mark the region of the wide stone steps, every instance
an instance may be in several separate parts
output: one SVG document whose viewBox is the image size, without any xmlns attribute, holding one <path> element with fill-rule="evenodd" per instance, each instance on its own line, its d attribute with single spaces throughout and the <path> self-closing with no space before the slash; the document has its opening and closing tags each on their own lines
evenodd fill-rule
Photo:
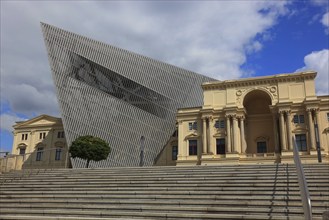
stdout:
<svg viewBox="0 0 329 220">
<path fill-rule="evenodd" d="M 303 219 L 303 211 L 295 168 L 293 165 L 283 164 L 279 165 L 249 165 L 174 167 L 146 167 L 98 169 L 78 169 L 38 170 L 7 173 L 0 176 L 0 219 Z M 307 179 L 312 203 L 314 219 L 322 219 L 322 213 L 329 208 L 329 164 L 315 164 L 313 165 L 305 165 L 305 172 Z"/>
<path fill-rule="evenodd" d="M 160 220 L 191 219 L 197 220 L 216 219 L 223 219 L 232 220 L 239 219 L 262 220 L 266 219 L 287 220 L 302 220 L 300 213 L 295 214 L 295 213 L 288 210 L 285 213 L 284 211 L 277 215 L 273 218 L 271 213 L 263 214 L 241 213 L 235 214 L 237 213 L 192 213 L 184 212 L 186 213 L 166 212 L 167 211 L 161 212 L 143 212 L 111 211 L 101 211 L 103 212 L 96 211 L 70 210 L 67 212 L 62 212 L 61 216 L 66 216 L 63 218 L 58 216 L 59 209 L 52 209 L 43 211 L 41 210 L 19 209 L 15 216 L 5 213 L 0 216 L 0 219 L 51 219 L 50 217 L 53 216 L 57 219 L 87 219 L 91 220 L 98 219 L 119 219 L 123 218 L 128 219 L 147 219 Z M 313 220 L 322 220 L 322 217 L 314 217 Z"/>
</svg>

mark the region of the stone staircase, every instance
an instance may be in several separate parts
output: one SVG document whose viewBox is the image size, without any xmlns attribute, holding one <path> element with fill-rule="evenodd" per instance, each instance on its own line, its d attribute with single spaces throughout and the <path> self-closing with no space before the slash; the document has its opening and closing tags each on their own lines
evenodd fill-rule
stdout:
<svg viewBox="0 0 329 220">
<path fill-rule="evenodd" d="M 303 219 L 303 211 L 294 164 L 275 164 L 271 165 L 241 165 L 174 167 L 151 167 L 115 168 L 38 170 L 13 172 L 0 175 L 0 219 L 89 219 L 93 220 L 98 219 L 290 219 Z M 311 197 L 313 215 L 314 219 L 321 219 L 324 212 L 329 210 L 329 164 L 309 164 L 304 166 Z"/>
</svg>

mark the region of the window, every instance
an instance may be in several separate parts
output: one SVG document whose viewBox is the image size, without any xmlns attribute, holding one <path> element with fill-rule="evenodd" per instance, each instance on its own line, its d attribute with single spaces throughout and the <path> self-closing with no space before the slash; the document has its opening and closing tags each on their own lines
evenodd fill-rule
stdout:
<svg viewBox="0 0 329 220">
<path fill-rule="evenodd" d="M 329 113 L 327 113 L 327 120 L 329 123 Z"/>
<path fill-rule="evenodd" d="M 64 131 L 59 131 L 57 134 L 57 138 L 64 138 Z"/>
<path fill-rule="evenodd" d="M 57 148 L 56 151 L 55 156 L 55 160 L 61 160 L 61 156 L 62 150 L 61 148 Z"/>
<path fill-rule="evenodd" d="M 189 140 L 189 155 L 197 155 L 197 140 Z"/>
<path fill-rule="evenodd" d="M 296 143 L 299 151 L 307 151 L 307 147 L 306 136 L 305 134 L 297 134 L 295 135 L 296 141 Z"/>
<path fill-rule="evenodd" d="M 19 148 L 19 153 L 20 155 L 24 155 L 26 151 L 26 150 L 25 146 L 24 148 Z"/>
<path fill-rule="evenodd" d="M 45 139 L 46 133 L 45 132 L 41 132 L 40 134 L 39 132 L 39 139 Z"/>
<path fill-rule="evenodd" d="M 217 154 L 225 154 L 225 139 L 223 138 L 219 138 L 221 139 L 216 139 L 216 146 Z"/>
<path fill-rule="evenodd" d="M 41 161 L 42 160 L 43 150 L 45 148 L 41 147 L 38 147 L 37 150 L 36 161 Z"/>
<path fill-rule="evenodd" d="M 300 124 L 304 123 L 304 115 L 294 115 L 294 116 L 293 120 L 295 124 Z"/>
<path fill-rule="evenodd" d="M 223 128 L 221 129 L 225 128 L 225 121 L 223 120 L 218 120 L 216 121 L 215 122 L 215 128 L 218 128 L 216 129 L 221 128 Z"/>
<path fill-rule="evenodd" d="M 177 160 L 178 150 L 178 146 L 172 146 L 172 160 Z"/>
<path fill-rule="evenodd" d="M 197 130 L 197 122 L 189 122 L 189 130 Z"/>
<path fill-rule="evenodd" d="M 28 136 L 28 134 L 22 134 L 22 140 L 27 140 Z"/>
<path fill-rule="evenodd" d="M 257 142 L 257 153 L 266 153 L 267 152 L 267 148 L 266 143 L 265 141 L 259 141 L 261 142 Z"/>
</svg>

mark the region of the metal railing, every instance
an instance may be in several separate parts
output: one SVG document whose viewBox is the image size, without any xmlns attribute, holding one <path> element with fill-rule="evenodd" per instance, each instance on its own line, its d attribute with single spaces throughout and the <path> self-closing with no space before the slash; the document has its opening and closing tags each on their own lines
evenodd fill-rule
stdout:
<svg viewBox="0 0 329 220">
<path fill-rule="evenodd" d="M 298 183 L 301 194 L 301 198 L 303 207 L 304 215 L 305 220 L 312 220 L 312 210 L 311 201 L 308 189 L 307 183 L 304 172 L 302 164 L 300 159 L 299 152 L 295 138 L 293 136 L 293 144 L 294 142 L 293 152 L 294 162 L 296 167 L 298 179 Z"/>
</svg>

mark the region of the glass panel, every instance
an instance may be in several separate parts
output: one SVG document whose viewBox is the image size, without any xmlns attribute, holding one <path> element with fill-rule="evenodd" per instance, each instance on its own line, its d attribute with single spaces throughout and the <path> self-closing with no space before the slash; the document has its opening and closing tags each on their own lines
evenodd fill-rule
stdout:
<svg viewBox="0 0 329 220">
<path fill-rule="evenodd" d="M 197 140 L 189 140 L 189 155 L 197 155 Z"/>
<path fill-rule="evenodd" d="M 217 154 L 225 154 L 225 139 L 223 138 L 219 138 L 221 139 L 216 139 L 216 146 Z"/>
<path fill-rule="evenodd" d="M 26 148 L 20 148 L 19 154 L 22 155 L 24 155 L 26 151 Z"/>
<path fill-rule="evenodd" d="M 296 143 L 299 151 L 307 151 L 307 147 L 306 136 L 305 134 L 297 134 L 295 135 L 296 141 Z"/>
<path fill-rule="evenodd" d="M 266 142 L 257 142 L 257 153 L 266 153 L 267 151 L 267 149 Z"/>
<path fill-rule="evenodd" d="M 37 150 L 36 161 L 41 161 L 42 159 L 43 151 L 43 147 L 39 147 Z"/>
</svg>

